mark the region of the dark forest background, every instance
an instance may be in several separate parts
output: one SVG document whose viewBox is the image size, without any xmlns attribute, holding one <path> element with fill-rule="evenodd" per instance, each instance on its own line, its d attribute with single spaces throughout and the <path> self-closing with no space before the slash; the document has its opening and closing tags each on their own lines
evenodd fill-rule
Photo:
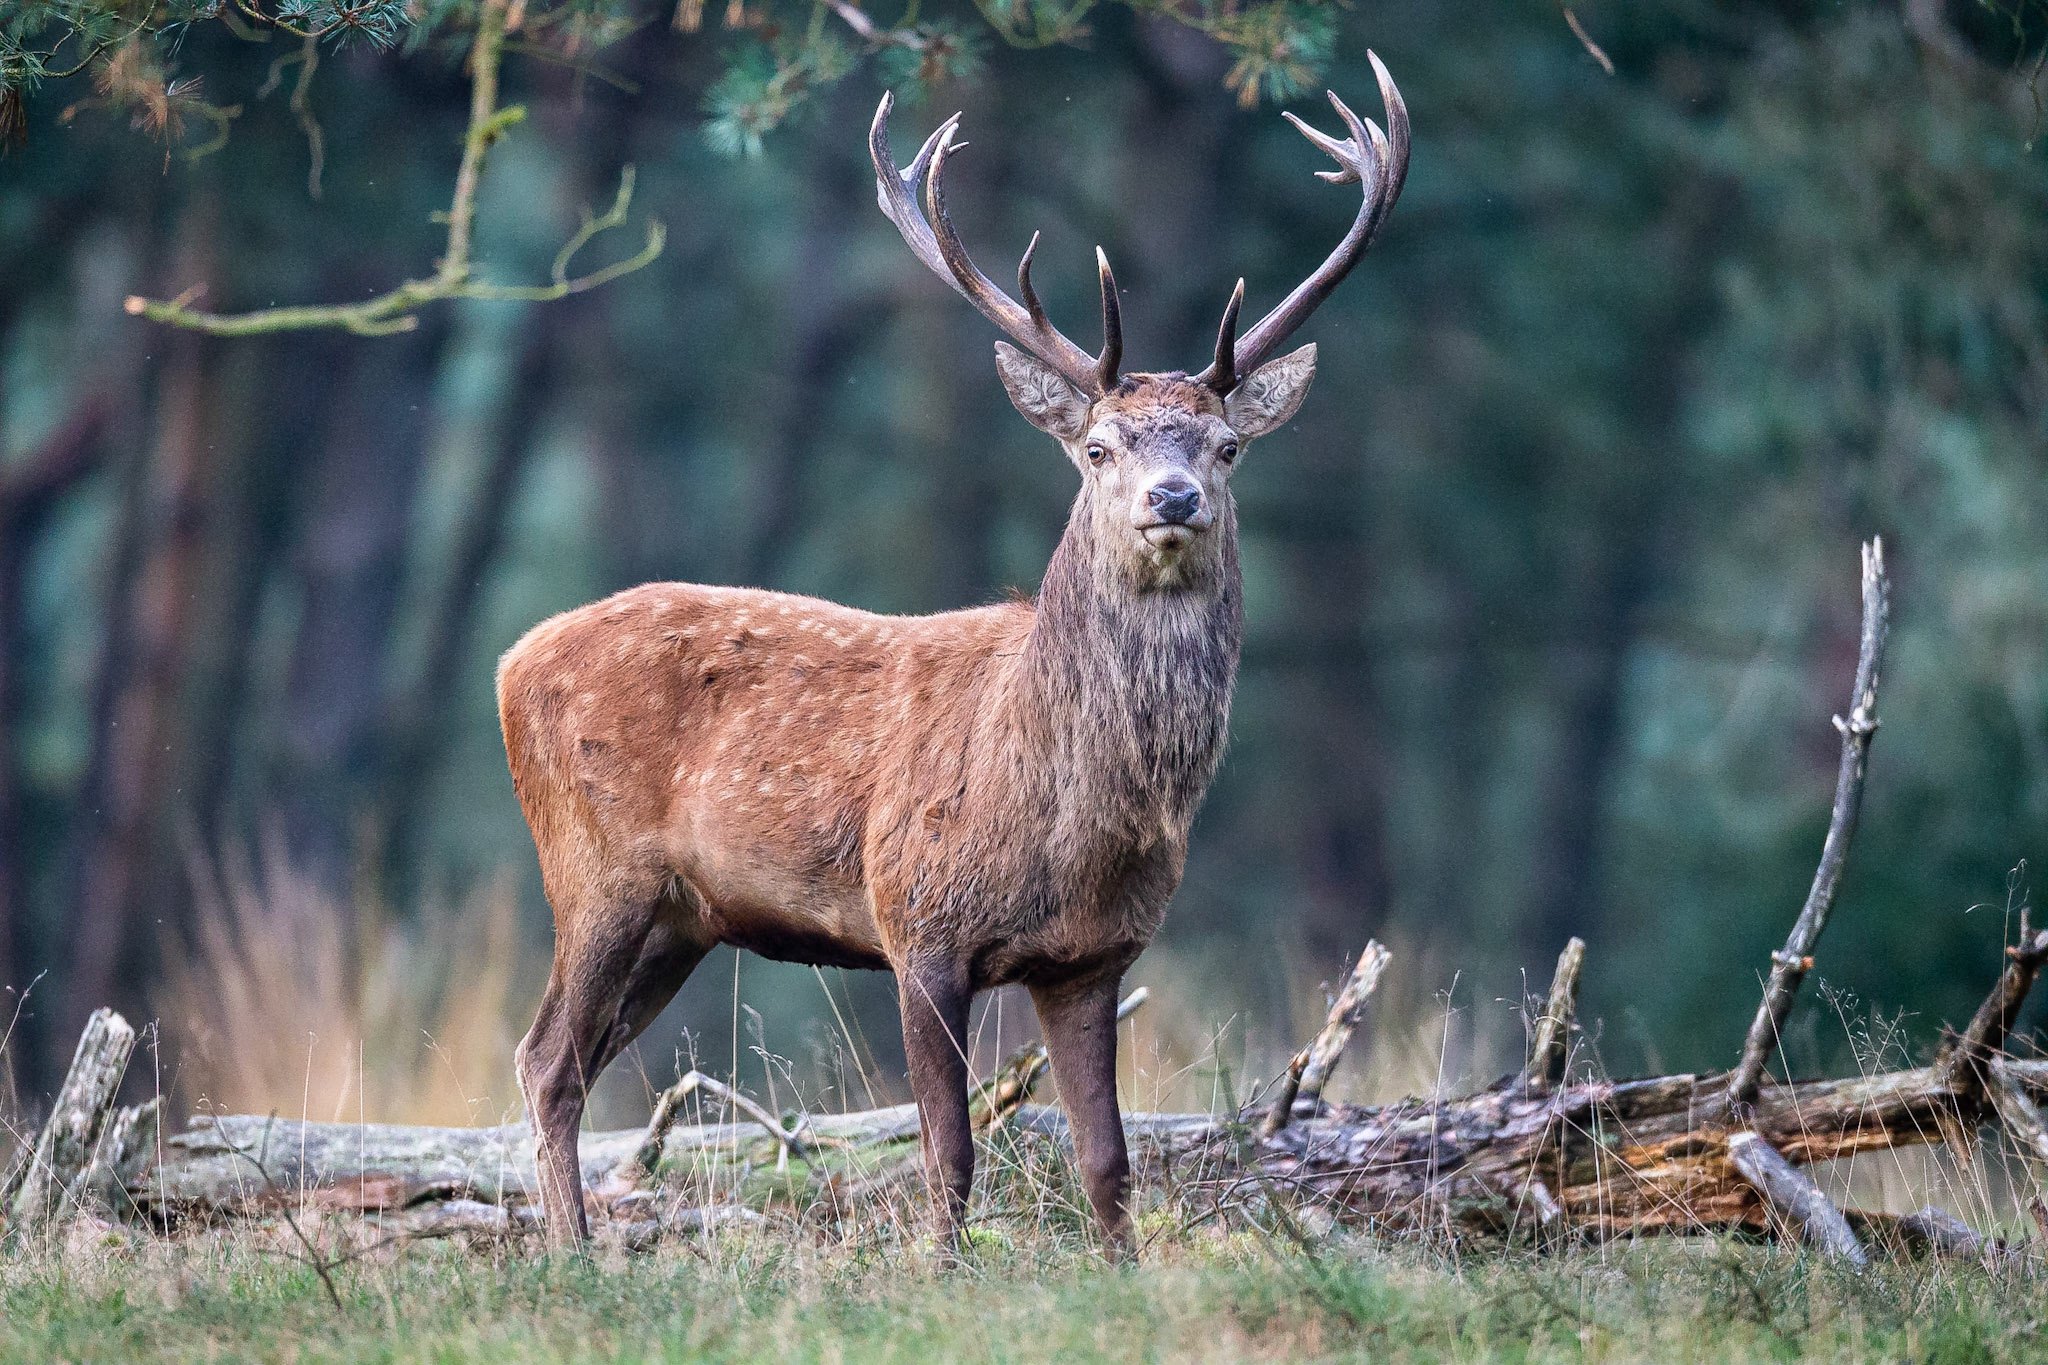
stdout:
<svg viewBox="0 0 2048 1365">
<path fill-rule="evenodd" d="M 2036 14 L 1968 3 L 1611 4 L 1559 7 L 1371 1 L 1334 14 L 1326 82 L 1376 117 L 1368 44 L 1389 64 L 1414 116 L 1414 170 L 1378 247 L 1309 325 L 1322 374 L 1298 422 L 1255 448 L 1236 481 L 1246 542 L 1248 636 L 1229 755 L 1162 939 L 1138 968 L 1198 1024 L 1288 1040 L 1307 985 L 1339 973 L 1371 934 L 1393 942 L 1457 1008 L 1502 1021 L 1571 933 L 1592 944 L 1584 1007 L 1610 1066 L 1714 1067 L 1730 1061 L 1820 845 L 1855 646 L 1857 541 L 1882 532 L 1897 580 L 1894 635 L 1862 831 L 1821 967 L 1837 994 L 1800 1017 L 1791 1056 L 1809 1065 L 1844 1037 L 1835 1017 L 1893 1021 L 1918 1049 L 1979 996 L 2048 834 L 2048 173 Z M 600 74 L 509 52 L 505 80 L 530 117 L 493 154 L 480 197 L 477 258 L 496 277 L 541 279 L 582 204 L 606 204 L 624 164 L 668 245 L 648 269 L 563 302 L 438 304 L 411 334 L 206 337 L 124 314 L 129 293 L 236 307 L 363 297 L 430 267 L 469 99 L 458 52 L 332 49 L 303 103 L 322 133 L 319 198 L 291 79 L 262 97 L 278 48 L 195 27 L 173 60 L 235 117 L 217 149 L 204 119 L 167 141 L 97 103 L 89 75 L 45 82 L 22 107 L 27 136 L 0 161 L 0 967 L 10 1075 L 27 1100 L 48 1084 L 91 1005 L 165 1018 L 163 1068 L 231 1092 L 207 1029 L 301 1058 L 316 1019 L 345 1018 L 401 1051 L 447 1045 L 450 996 L 480 986 L 488 1050 L 517 1035 L 546 959 L 550 923 L 495 731 L 493 660 L 532 622 L 616 588 L 657 577 L 774 586 L 895 613 L 943 610 L 1034 587 L 1074 491 L 1071 467 L 1011 410 L 993 373 L 990 328 L 917 264 L 875 206 L 863 135 L 882 86 L 870 68 L 816 91 L 748 157 L 706 138 L 706 100 L 732 59 L 714 38 L 654 23 L 605 47 Z M 1357 206 L 1268 102 L 1247 110 L 1225 86 L 1233 53 L 1170 20 L 1103 7 L 1074 44 L 1005 46 L 895 118 L 899 151 L 957 106 L 973 145 L 950 173 L 954 215 L 993 274 L 1041 227 L 1038 280 L 1056 319 L 1087 340 L 1094 243 L 1116 262 L 1135 367 L 1197 365 L 1239 273 L 1256 316 L 1321 260 Z M 899 1076 L 888 981 L 714 959 L 646 1045 L 802 1055 L 827 1028 Z M 1309 96 L 1285 106 L 1335 126 Z"/>
</svg>

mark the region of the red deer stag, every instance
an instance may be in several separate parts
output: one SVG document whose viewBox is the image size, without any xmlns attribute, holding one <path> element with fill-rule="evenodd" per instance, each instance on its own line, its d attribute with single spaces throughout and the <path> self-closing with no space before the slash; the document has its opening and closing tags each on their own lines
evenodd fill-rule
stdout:
<svg viewBox="0 0 2048 1365">
<path fill-rule="evenodd" d="M 587 1237 L 576 1140 L 588 1086 L 661 1010 L 708 949 L 725 942 L 778 960 L 893 970 L 927 1173 L 945 1245 L 956 1246 L 973 1173 L 964 1031 L 975 992 L 1014 982 L 1027 987 L 1041 1022 L 1093 1212 L 1111 1255 L 1128 1253 L 1127 1154 L 1114 1083 L 1119 978 L 1152 938 L 1183 872 L 1189 826 L 1221 756 L 1241 637 L 1241 584 L 1230 478 L 1245 444 L 1291 419 L 1315 372 L 1314 345 L 1268 360 L 1366 252 L 1401 189 L 1409 156 L 1409 121 L 1397 90 L 1375 56 L 1387 132 L 1330 97 L 1350 136 L 1340 141 L 1287 117 L 1340 167 L 1322 178 L 1362 186 L 1363 203 L 1340 245 L 1280 305 L 1239 338 L 1240 280 L 1206 370 L 1122 375 L 1119 302 L 1106 260 L 1098 253 L 1105 345 L 1092 358 L 1050 324 L 1031 285 L 1026 249 L 1014 300 L 974 265 L 947 215 L 943 179 L 959 120 L 946 120 L 900 173 L 889 149 L 885 95 L 869 133 L 881 207 L 919 258 L 1017 343 L 995 345 L 999 376 L 1025 419 L 1060 440 L 1082 483 L 1036 599 L 903 619 L 764 590 L 646 584 L 539 624 L 505 655 L 497 677 L 501 720 L 514 785 L 534 837 L 557 928 L 551 979 L 516 1061 L 534 1132 L 545 1223 L 557 1242 Z"/>
</svg>

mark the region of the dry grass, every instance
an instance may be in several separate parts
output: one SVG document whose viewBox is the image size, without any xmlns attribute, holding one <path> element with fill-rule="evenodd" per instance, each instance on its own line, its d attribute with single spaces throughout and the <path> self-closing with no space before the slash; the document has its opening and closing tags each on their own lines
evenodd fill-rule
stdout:
<svg viewBox="0 0 2048 1365">
<path fill-rule="evenodd" d="M 196 941 L 172 947 L 161 987 L 154 995 L 180 1102 L 192 1111 L 277 1113 L 320 1120 L 461 1124 L 496 1122 L 517 1110 L 509 1063 L 546 966 L 521 940 L 517 896 L 503 877 L 449 904 L 424 904 L 403 920 L 372 896 L 342 902 L 299 874 L 273 844 L 256 859 L 239 858 L 199 872 Z"/>
</svg>

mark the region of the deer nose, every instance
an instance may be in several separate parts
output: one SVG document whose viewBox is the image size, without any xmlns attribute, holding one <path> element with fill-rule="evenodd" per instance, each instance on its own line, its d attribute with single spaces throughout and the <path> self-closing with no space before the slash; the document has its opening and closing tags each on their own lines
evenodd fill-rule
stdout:
<svg viewBox="0 0 2048 1365">
<path fill-rule="evenodd" d="M 1201 505 L 1201 492 L 1195 484 L 1185 478 L 1169 477 L 1152 486 L 1147 493 L 1147 503 L 1150 510 L 1163 524 L 1184 525 L 1197 514 Z"/>
</svg>

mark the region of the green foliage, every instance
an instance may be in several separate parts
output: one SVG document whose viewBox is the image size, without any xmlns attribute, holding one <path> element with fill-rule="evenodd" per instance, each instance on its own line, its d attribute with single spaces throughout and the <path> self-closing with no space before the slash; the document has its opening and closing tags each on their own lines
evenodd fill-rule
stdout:
<svg viewBox="0 0 2048 1365">
<path fill-rule="evenodd" d="M 891 22 L 873 19 L 849 0 L 730 0 L 723 14 L 724 68 L 705 94 L 705 137 L 727 155 L 751 155 L 808 100 L 874 58 L 883 79 L 914 100 L 936 85 L 970 77 L 984 60 L 988 30 L 1015 47 L 1079 43 L 1090 33 L 1087 18 L 1101 0 L 974 0 L 980 19 L 922 14 L 916 0 Z M 466 39 L 485 0 L 30 0 L 0 24 L 0 131 L 21 126 L 21 101 L 51 76 L 91 72 L 108 102 L 131 109 L 163 104 L 179 46 L 198 26 L 213 25 L 255 41 L 272 32 L 330 46 L 419 47 L 435 37 Z M 1331 54 L 1336 19 L 1332 0 L 1262 0 L 1248 6 L 1217 0 L 1190 7 L 1164 0 L 1120 0 L 1132 9 L 1188 25 L 1216 39 L 1235 55 L 1226 83 L 1247 104 L 1287 97 L 1311 85 Z M 678 31 L 697 31 L 704 22 L 705 0 L 656 0 L 538 0 L 515 11 L 519 38 L 533 51 L 579 63 L 665 16 Z M 151 130 L 175 139 L 181 127 L 152 117 Z"/>
</svg>

